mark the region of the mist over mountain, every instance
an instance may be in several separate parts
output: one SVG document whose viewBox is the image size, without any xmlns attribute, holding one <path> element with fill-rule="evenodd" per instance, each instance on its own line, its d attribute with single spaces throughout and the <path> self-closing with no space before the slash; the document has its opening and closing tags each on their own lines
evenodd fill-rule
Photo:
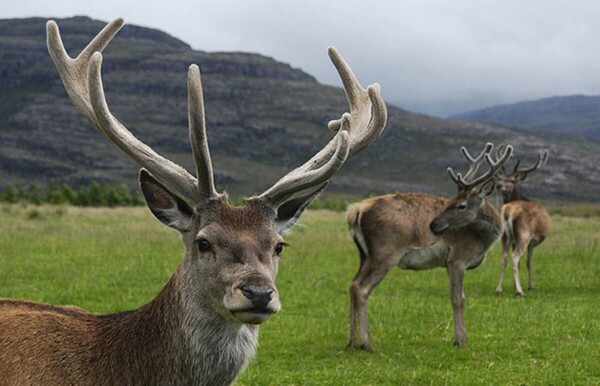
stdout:
<svg viewBox="0 0 600 386">
<path fill-rule="evenodd" d="M 190 170 L 194 170 L 187 130 L 187 96 L 186 75 L 188 66 L 194 62 L 201 67 L 207 118 L 207 129 L 218 189 L 245 196 L 261 192 L 294 167 L 303 163 L 329 141 L 333 134 L 327 130 L 327 123 L 349 109 L 342 89 L 320 84 L 311 75 L 269 57 L 239 52 L 208 52 L 193 50 L 185 43 L 158 30 L 126 25 L 104 52 L 103 79 L 109 105 L 114 114 L 139 138 L 161 154 Z M 549 164 L 525 182 L 523 189 L 529 196 L 556 201 L 598 201 L 600 196 L 600 141 L 556 134 L 545 135 L 503 125 L 442 119 L 413 113 L 388 104 L 389 118 L 386 130 L 375 145 L 350 159 L 328 189 L 333 193 L 376 194 L 398 191 L 415 191 L 449 195 L 457 190 L 446 173 L 447 165 L 461 171 L 466 167 L 459 150 L 460 145 L 477 152 L 488 141 L 514 144 L 517 157 L 533 161 L 540 149 L 550 149 Z M 74 108 L 49 57 L 45 44 L 45 18 L 0 19 L 0 187 L 15 184 L 69 184 L 79 186 L 95 181 L 110 184 L 126 183 L 135 187 L 139 167 L 93 128 Z M 68 52 L 73 56 L 107 23 L 82 17 L 57 20 Z M 382 94 L 386 96 L 386 85 L 382 83 Z"/>
<path fill-rule="evenodd" d="M 520 127 L 528 129 L 533 132 L 544 133 L 555 133 L 567 135 L 579 135 L 589 138 L 600 139 L 600 96 L 571 95 L 573 96 L 557 96 L 538 100 L 521 102 L 513 104 L 495 106 L 453 115 L 452 118 L 473 121 L 480 121 Z"/>
</svg>

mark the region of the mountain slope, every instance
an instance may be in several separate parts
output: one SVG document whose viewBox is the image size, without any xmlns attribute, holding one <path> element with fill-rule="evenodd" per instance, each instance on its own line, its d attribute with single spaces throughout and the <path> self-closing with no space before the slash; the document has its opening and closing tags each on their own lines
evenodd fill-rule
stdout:
<svg viewBox="0 0 600 386">
<path fill-rule="evenodd" d="M 329 141 L 332 135 L 326 128 L 327 121 L 341 116 L 348 108 L 342 89 L 318 84 L 313 77 L 288 65 L 260 55 L 237 53 L 210 53 L 191 50 L 188 45 L 159 31 L 126 25 L 105 51 L 103 77 L 108 101 L 114 114 L 137 136 L 165 156 L 193 171 L 187 131 L 187 105 L 186 72 L 190 63 L 198 63 L 202 70 L 207 119 L 207 128 L 218 188 L 235 195 L 251 195 L 267 188 L 290 169 L 304 162 Z M 73 107 L 48 56 L 45 46 L 45 19 L 0 19 L 0 185 L 39 183 L 83 185 L 96 181 L 113 184 L 124 182 L 135 187 L 138 167 L 92 128 Z M 513 143 L 518 153 L 533 159 L 540 148 L 550 148 L 550 165 L 533 177 L 524 190 L 531 196 L 555 200 L 595 201 L 600 197 L 599 142 L 577 141 L 559 136 L 539 138 L 535 135 L 496 125 L 439 119 L 412 113 L 389 105 L 389 121 L 382 137 L 374 146 L 352 158 L 332 183 L 329 191 L 357 194 L 383 193 L 399 190 L 422 191 L 450 195 L 456 190 L 446 173 L 446 166 L 462 169 L 464 164 L 458 149 L 462 144 L 471 149 L 481 148 L 486 141 Z M 68 50 L 73 56 L 106 24 L 82 17 L 58 20 Z"/>
<path fill-rule="evenodd" d="M 575 95 L 573 96 L 560 96 L 531 101 L 522 102 L 514 104 L 497 106 L 463 113 L 453 116 L 454 119 L 488 122 L 506 125 L 520 126 L 540 132 L 544 132 L 581 135 L 590 138 L 600 139 L 600 96 L 591 96 Z"/>
</svg>

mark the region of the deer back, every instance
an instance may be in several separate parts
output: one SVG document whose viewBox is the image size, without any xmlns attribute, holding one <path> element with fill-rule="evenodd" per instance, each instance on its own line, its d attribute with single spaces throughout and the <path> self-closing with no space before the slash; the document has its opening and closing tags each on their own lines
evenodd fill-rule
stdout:
<svg viewBox="0 0 600 386">
<path fill-rule="evenodd" d="M 508 231 L 513 234 L 524 232 L 530 235 L 540 236 L 544 238 L 548 236 L 550 231 L 551 218 L 546 208 L 538 202 L 533 200 L 519 200 L 517 201 L 512 201 L 502 205 L 501 211 L 502 217 Z"/>
<path fill-rule="evenodd" d="M 350 230 L 355 240 L 370 257 L 379 256 L 401 256 L 405 250 L 419 248 L 432 244 L 441 239 L 430 230 L 429 225 L 446 204 L 447 199 L 426 194 L 402 193 L 398 193 L 370 198 L 349 207 L 347 217 Z"/>
</svg>

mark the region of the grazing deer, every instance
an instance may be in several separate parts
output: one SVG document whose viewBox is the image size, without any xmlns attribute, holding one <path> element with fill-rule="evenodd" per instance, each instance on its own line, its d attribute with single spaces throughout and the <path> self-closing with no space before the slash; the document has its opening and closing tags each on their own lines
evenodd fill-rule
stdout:
<svg viewBox="0 0 600 386">
<path fill-rule="evenodd" d="M 530 172 L 541 168 L 547 163 L 548 150 L 539 153 L 536 163 L 528 168 L 519 168 L 520 160 L 517 161 L 512 172 L 507 172 L 503 166 L 497 177 L 498 188 L 503 196 L 504 204 L 501 209 L 501 215 L 505 225 L 501 240 L 503 252 L 502 265 L 499 281 L 495 293 L 502 293 L 502 284 L 511 245 L 513 249 L 511 260 L 517 296 L 524 296 L 519 277 L 519 265 L 521 257 L 527 248 L 527 265 L 529 280 L 529 289 L 533 290 L 532 269 L 532 258 L 535 247 L 543 242 L 549 233 L 550 225 L 550 216 L 542 204 L 524 197 L 520 193 L 517 187 L 517 183 L 524 180 Z"/>
<path fill-rule="evenodd" d="M 495 207 L 484 198 L 494 191 L 494 178 L 497 171 L 512 153 L 512 147 L 507 147 L 500 158 L 493 160 L 490 155 L 493 145 L 489 142 L 477 158 L 473 158 L 464 147 L 460 149 L 470 164 L 469 171 L 463 176 L 448 168 L 449 174 L 458 187 L 458 194 L 450 199 L 425 194 L 399 193 L 370 198 L 350 206 L 346 214 L 351 234 L 359 252 L 360 260 L 359 268 L 350 286 L 350 328 L 349 347 L 372 350 L 367 313 L 367 301 L 371 292 L 394 266 L 403 269 L 422 270 L 445 266 L 448 272 L 455 327 L 454 345 L 466 345 L 467 339 L 463 316 L 465 298 L 463 284 L 464 270 L 475 268 L 481 264 L 487 251 L 501 233 L 501 218 Z M 488 171 L 475 179 L 477 172 L 484 159 L 489 166 Z"/>
<path fill-rule="evenodd" d="M 91 124 L 142 166 L 139 178 L 140 186 L 149 208 L 160 221 L 180 233 L 185 249 L 183 260 L 169 281 L 155 298 L 137 310 L 106 315 L 95 315 L 75 307 L 63 307 L 21 300 L 0 300 L 0 379 L 2 384 L 71 385 L 226 385 L 233 382 L 255 352 L 258 335 L 258 326 L 281 308 L 275 282 L 280 254 L 285 244 L 280 234 L 292 226 L 304 210 L 326 186 L 348 157 L 369 145 L 381 134 L 388 115 L 377 84 L 363 89 L 347 64 L 334 48 L 329 48 L 329 54 L 342 79 L 351 112 L 328 124 L 337 131 L 335 137 L 309 161 L 289 173 L 262 194 L 247 199 L 245 206 L 235 207 L 228 203 L 227 196 L 216 191 L 206 136 L 203 98 L 199 68 L 194 64 L 188 70 L 188 97 L 190 138 L 197 171 L 197 179 L 181 167 L 159 155 L 137 139 L 109 111 L 104 94 L 101 77 L 101 53 L 124 23 L 122 19 L 117 19 L 107 25 L 74 60 L 64 50 L 57 24 L 51 20 L 47 25 L 48 49 L 72 102 Z"/>
</svg>

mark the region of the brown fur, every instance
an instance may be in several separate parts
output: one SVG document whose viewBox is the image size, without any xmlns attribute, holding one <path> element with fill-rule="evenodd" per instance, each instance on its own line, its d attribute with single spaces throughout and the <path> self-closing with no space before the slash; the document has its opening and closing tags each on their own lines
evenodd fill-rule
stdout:
<svg viewBox="0 0 600 386">
<path fill-rule="evenodd" d="M 424 194 L 402 193 L 397 193 L 367 199 L 355 205 L 357 214 L 355 214 L 352 223 L 348 217 L 349 226 L 353 228 L 359 226 L 357 222 L 359 214 L 361 232 L 369 237 L 365 239 L 368 249 L 376 255 L 387 255 L 391 253 L 396 245 L 402 245 L 405 249 L 429 243 L 437 239 L 429 229 L 429 224 L 441 211 L 448 201 L 447 199 Z M 393 245 L 385 241 L 391 234 L 395 235 Z M 392 251 L 386 252 L 390 247 Z"/>
<path fill-rule="evenodd" d="M 347 213 L 347 218 L 350 229 L 361 256 L 360 265 L 350 287 L 351 310 L 350 315 L 350 333 L 349 346 L 370 350 L 372 348 L 368 326 L 367 309 L 367 301 L 370 293 L 393 267 L 418 270 L 442 267 L 448 268 L 455 323 L 455 344 L 462 345 L 466 344 L 466 332 L 462 315 L 464 302 L 463 277 L 465 269 L 474 268 L 480 264 L 487 250 L 500 235 L 501 219 L 499 214 L 492 205 L 479 199 L 479 193 L 476 189 L 470 193 L 462 192 L 451 200 L 426 194 L 399 193 L 370 198 L 350 206 Z M 466 201 L 477 217 L 466 224 L 456 226 L 452 225 L 441 234 L 434 234 L 430 228 L 432 223 L 446 221 L 441 218 L 445 216 L 450 220 L 457 215 L 454 212 L 458 204 Z"/>
<path fill-rule="evenodd" d="M 173 341 L 177 339 L 175 326 L 178 322 L 177 276 L 174 277 L 160 294 L 149 304 L 133 312 L 105 315 L 95 315 L 75 307 L 61 307 L 28 301 L 0 300 L 0 364 L 0 378 L 3 384 L 46 385 L 76 384 L 81 385 L 110 384 L 155 384 L 158 378 L 166 382 L 164 369 L 173 367 L 179 358 L 173 352 Z M 178 372 L 187 371 L 182 367 Z"/>
<path fill-rule="evenodd" d="M 505 225 L 502 240 L 503 257 L 500 280 L 496 288 L 496 293 L 501 293 L 504 272 L 506 267 L 511 245 L 513 249 L 511 257 L 516 294 L 520 296 L 525 295 L 520 283 L 519 272 L 519 265 L 521 256 L 527 251 L 527 264 L 529 280 L 528 287 L 530 290 L 534 288 L 532 276 L 532 260 L 534 248 L 545 240 L 549 233 L 551 220 L 547 211 L 543 205 L 533 200 L 516 200 L 504 204 L 501 209 L 502 217 Z"/>
<path fill-rule="evenodd" d="M 262 320 L 247 322 L 248 313 L 238 317 L 236 312 L 253 306 L 241 288 L 271 288 L 275 293 L 263 312 L 276 312 L 279 307 L 278 295 L 273 282 L 277 272 L 278 258 L 273 251 L 278 239 L 273 222 L 277 212 L 258 199 L 249 201 L 245 207 L 232 207 L 224 197 L 202 208 L 204 216 L 200 216 L 191 208 L 179 208 L 180 203 L 156 183 L 145 181 L 145 194 L 161 196 L 159 201 L 149 197 L 148 202 L 160 202 L 159 207 L 151 208 L 159 219 L 180 228 L 186 251 L 184 260 L 170 280 L 155 298 L 137 310 L 105 315 L 95 315 L 73 306 L 58 306 L 30 301 L 7 299 L 0 300 L 0 383 L 14 385 L 96 385 L 100 384 L 147 385 L 209 384 L 226 385 L 234 381 L 255 349 L 258 327 L 245 323 L 258 323 Z M 214 244 L 212 252 L 201 254 L 194 241 L 200 233 Z M 178 212 L 181 218 L 173 221 Z"/>
<path fill-rule="evenodd" d="M 528 199 L 522 196 L 518 188 L 518 183 L 526 179 L 529 173 L 542 167 L 546 164 L 548 151 L 539 154 L 537 162 L 531 167 L 520 170 L 518 161 L 512 172 L 503 171 L 498 174 L 498 188 L 503 195 L 504 203 L 501 209 L 505 229 L 502 238 L 503 255 L 500 278 L 495 293 L 501 293 L 503 279 L 511 246 L 513 250 L 511 257 L 516 294 L 520 296 L 524 295 L 519 276 L 519 265 L 521 257 L 527 250 L 528 286 L 530 290 L 534 288 L 532 276 L 532 258 L 535 247 L 544 241 L 549 233 L 551 220 L 547 211 L 543 205 L 533 200 Z"/>
</svg>

